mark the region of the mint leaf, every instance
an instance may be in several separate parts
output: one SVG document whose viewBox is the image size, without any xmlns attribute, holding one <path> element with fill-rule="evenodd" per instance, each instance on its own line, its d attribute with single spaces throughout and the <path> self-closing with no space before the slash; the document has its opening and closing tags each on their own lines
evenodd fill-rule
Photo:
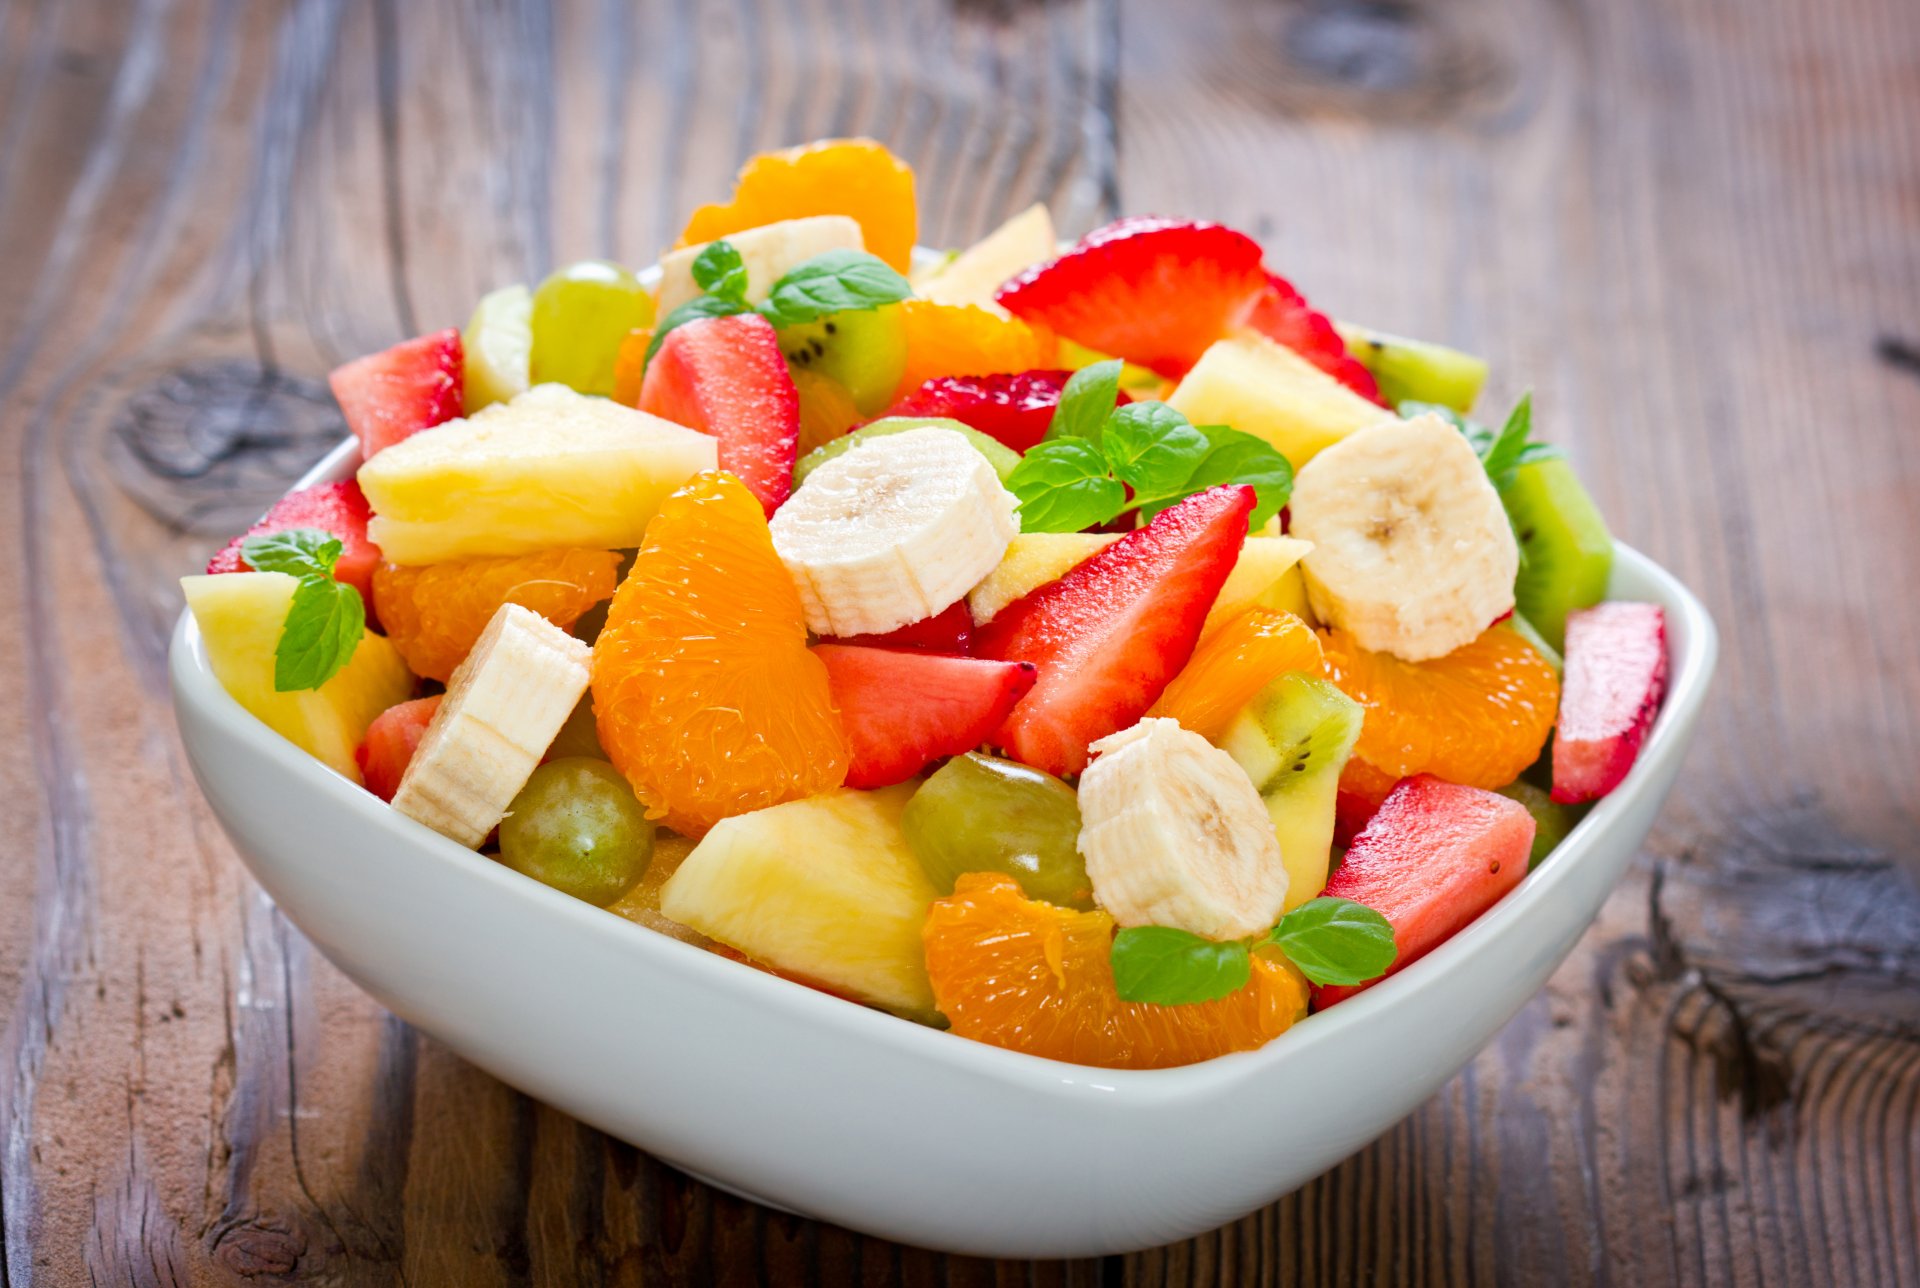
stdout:
<svg viewBox="0 0 1920 1288">
<path fill-rule="evenodd" d="M 1135 495 L 1143 501 L 1182 493 L 1189 476 L 1209 451 L 1208 439 L 1191 425 L 1183 415 L 1160 401 L 1141 401 L 1117 409 L 1109 416 L 1099 443 L 1114 475 L 1134 489 Z"/>
<path fill-rule="evenodd" d="M 725 240 L 717 240 L 704 247 L 692 264 L 692 276 L 697 286 L 704 292 L 729 300 L 744 303 L 747 289 L 747 272 L 740 253 Z"/>
<path fill-rule="evenodd" d="M 355 588 L 324 575 L 303 576 L 296 587 L 275 653 L 275 691 L 284 692 L 319 688 L 349 662 L 363 635 L 364 607 Z"/>
<path fill-rule="evenodd" d="M 1279 947 L 1313 983 L 1325 985 L 1354 985 L 1380 977 L 1393 965 L 1396 955 L 1392 926 L 1378 911 L 1356 902 L 1340 898 L 1318 897 L 1287 914 L 1269 933 L 1268 940 Z"/>
<path fill-rule="evenodd" d="M 1411 401 L 1402 402 L 1395 410 L 1405 419 L 1425 413 L 1437 415 L 1464 434 L 1482 461 L 1483 467 L 1496 489 L 1503 492 L 1512 484 L 1515 472 L 1520 465 L 1534 461 L 1561 457 L 1565 454 L 1552 445 L 1531 440 L 1531 393 L 1524 395 L 1498 433 L 1443 405 Z"/>
<path fill-rule="evenodd" d="M 1125 488 L 1108 475 L 1108 464 L 1098 449 L 1082 438 L 1068 438 L 1040 443 L 1028 451 L 1009 475 L 1006 486 L 1019 498 L 1022 532 L 1075 532 L 1112 520 L 1126 504 Z"/>
<path fill-rule="evenodd" d="M 1124 364 L 1118 358 L 1092 364 L 1074 372 L 1064 386 L 1045 435 L 1046 440 L 1075 437 L 1099 443 L 1108 418 L 1114 413 L 1118 397 L 1119 379 Z"/>
<path fill-rule="evenodd" d="M 644 362 L 649 363 L 669 333 L 683 324 L 706 318 L 729 316 L 752 311 L 744 302 L 715 295 L 701 295 L 677 307 L 665 316 L 657 325 L 644 357 Z"/>
<path fill-rule="evenodd" d="M 1172 1005 L 1205 1002 L 1228 996 L 1247 984 L 1252 970 L 1248 946 L 1243 941 L 1214 942 L 1179 929 L 1147 926 L 1121 929 L 1116 934 L 1109 954 L 1116 990 L 1123 1001 Z"/>
<path fill-rule="evenodd" d="M 330 577 L 335 564 L 343 552 L 343 544 L 340 538 L 325 530 L 314 528 L 294 528 L 247 538 L 242 545 L 242 560 L 255 571 L 288 573 L 297 577 L 315 576 Z"/>
<path fill-rule="evenodd" d="M 908 298 L 912 290 L 907 280 L 885 262 L 865 252 L 839 248 L 808 259 L 780 278 L 758 310 L 776 327 L 795 325 L 838 312 L 873 309 Z"/>
<path fill-rule="evenodd" d="M 1188 496 L 1223 484 L 1253 485 L 1256 493 L 1256 506 L 1249 519 L 1250 532 L 1262 528 L 1290 499 L 1294 473 L 1288 459 L 1265 440 L 1220 424 L 1195 427 L 1208 441 L 1209 449 L 1186 482 L 1182 492 Z M 1148 519 L 1181 497 L 1141 507 L 1142 519 Z"/>
</svg>

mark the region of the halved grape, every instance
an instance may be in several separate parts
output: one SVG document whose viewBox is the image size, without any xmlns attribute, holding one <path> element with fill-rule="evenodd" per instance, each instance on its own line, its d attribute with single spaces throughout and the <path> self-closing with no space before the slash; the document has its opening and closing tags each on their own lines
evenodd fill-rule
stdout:
<svg viewBox="0 0 1920 1288">
<path fill-rule="evenodd" d="M 1075 791 L 1057 777 L 1013 761 L 970 752 L 951 760 L 921 785 L 906 806 L 901 820 L 909 843 L 931 882 L 943 895 L 951 893 L 958 877 L 969 872 L 998 872 L 1015 878 L 1029 897 L 1080 909 L 1092 908 L 1092 888 L 1076 844 L 1081 822 Z"/>
<path fill-rule="evenodd" d="M 569 756 L 538 767 L 512 803 L 500 826 L 500 859 L 507 865 L 556 889 L 601 907 L 616 901 L 642 877 L 651 858 L 656 830 L 623 777 L 607 761 Z"/>
<path fill-rule="evenodd" d="M 548 276 L 534 293 L 531 320 L 530 376 L 532 383 L 559 382 L 586 394 L 611 396 L 615 387 L 615 364 L 620 344 L 631 330 L 652 326 L 655 314 L 652 297 L 625 268 L 607 261 L 589 260 L 569 264 Z"/>
</svg>

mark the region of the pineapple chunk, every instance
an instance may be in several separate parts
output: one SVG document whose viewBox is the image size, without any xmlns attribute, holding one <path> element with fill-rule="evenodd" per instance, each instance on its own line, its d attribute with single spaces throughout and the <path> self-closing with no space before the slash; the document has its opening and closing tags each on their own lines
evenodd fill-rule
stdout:
<svg viewBox="0 0 1920 1288">
<path fill-rule="evenodd" d="M 247 572 L 182 577 L 182 590 L 202 636 L 212 670 L 226 691 L 254 716 L 326 765 L 357 783 L 363 781 L 353 755 L 369 724 L 384 710 L 412 696 L 414 680 L 397 651 L 385 638 L 366 631 L 347 665 L 317 690 L 281 692 L 274 690 L 275 651 L 298 579 L 284 573 Z"/>
<path fill-rule="evenodd" d="M 1053 224 L 1045 203 L 1036 203 L 1016 215 L 950 261 L 933 268 L 914 282 L 917 296 L 938 304 L 973 305 L 1004 315 L 994 296 L 999 286 L 1029 267 L 1055 257 L 1058 248 Z"/>
<path fill-rule="evenodd" d="M 1252 607 L 1272 608 L 1290 612 L 1306 621 L 1312 622 L 1300 560 L 1314 547 L 1312 542 L 1285 536 L 1251 536 L 1246 541 L 1203 626 L 1203 636 L 1230 618 Z"/>
<path fill-rule="evenodd" d="M 1117 539 L 1118 534 L 1065 533 L 1032 533 L 1013 537 L 1000 563 L 967 597 L 969 610 L 976 625 L 984 625 L 1007 606 L 1041 586 L 1055 580 Z"/>
<path fill-rule="evenodd" d="M 1265 439 L 1284 454 L 1296 471 L 1320 451 L 1354 431 L 1392 417 L 1392 413 L 1349 390 L 1291 350 L 1257 333 L 1242 331 L 1211 345 L 1166 401 L 1195 424 L 1225 424 Z"/>
<path fill-rule="evenodd" d="M 935 892 L 907 843 L 900 820 L 917 780 L 876 791 L 843 789 L 722 820 L 709 831 L 660 890 L 660 913 L 775 969 L 814 980 L 866 1002 L 917 1019 L 932 1019 L 936 1009 L 925 966 L 921 929 Z"/>
<path fill-rule="evenodd" d="M 781 221 L 727 235 L 725 239 L 740 255 L 747 274 L 746 301 L 752 305 L 765 301 L 775 281 L 806 260 L 835 249 L 864 250 L 861 227 L 853 218 L 842 215 L 820 215 Z M 692 275 L 694 261 L 710 242 L 671 251 L 660 259 L 661 276 L 657 292 L 657 315 L 661 317 L 703 293 Z"/>
<path fill-rule="evenodd" d="M 697 473 L 716 468 L 716 439 L 603 398 L 585 396 L 559 384 L 542 384 L 508 402 L 415 434 L 363 464 L 357 479 L 375 513 L 367 533 L 386 559 L 399 564 L 435 563 L 478 556 L 516 555 L 556 547 L 637 548 L 647 523 L 665 497 Z"/>
</svg>

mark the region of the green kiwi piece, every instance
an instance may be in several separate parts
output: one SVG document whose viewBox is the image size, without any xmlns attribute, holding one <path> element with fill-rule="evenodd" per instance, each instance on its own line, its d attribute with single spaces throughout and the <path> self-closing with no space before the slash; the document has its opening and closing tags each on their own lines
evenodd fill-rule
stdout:
<svg viewBox="0 0 1920 1288">
<path fill-rule="evenodd" d="M 1587 805 L 1566 805 L 1553 802 L 1549 791 L 1523 778 L 1499 789 L 1498 793 L 1520 803 L 1535 820 L 1536 831 L 1530 856 L 1530 870 L 1538 865 L 1563 841 L 1587 810 Z"/>
<path fill-rule="evenodd" d="M 1557 457 L 1531 461 L 1516 468 L 1512 481 L 1501 494 L 1519 542 L 1521 561 L 1515 589 L 1517 610 L 1555 651 L 1563 650 L 1568 613 L 1599 603 L 1606 595 L 1612 564 L 1613 540 L 1599 511 L 1567 460 Z"/>
<path fill-rule="evenodd" d="M 1021 459 L 1019 454 L 991 437 L 958 421 L 944 418 L 908 417 L 891 417 L 873 421 L 815 449 L 795 463 L 794 486 L 799 487 L 812 471 L 868 439 L 919 428 L 937 427 L 961 433 L 988 460 L 1003 484 Z"/>
<path fill-rule="evenodd" d="M 1441 404 L 1463 413 L 1470 411 L 1488 375 L 1487 361 L 1442 345 L 1403 337 L 1340 321 L 1335 325 L 1350 354 L 1372 373 L 1388 406 L 1395 407 L 1407 400 Z"/>
<path fill-rule="evenodd" d="M 1362 728 L 1364 709 L 1326 679 L 1303 672 L 1286 672 L 1273 681 L 1233 720 L 1219 745 L 1249 774 L 1267 806 L 1290 877 L 1289 907 L 1313 896 L 1325 884 L 1335 825 L 1335 801 L 1339 778 Z"/>
<path fill-rule="evenodd" d="M 793 368 L 817 371 L 836 380 L 847 389 L 861 415 L 870 417 L 890 406 L 906 366 L 906 333 L 898 305 L 889 305 L 874 309 L 842 312 L 776 330 L 782 352 Z"/>
</svg>

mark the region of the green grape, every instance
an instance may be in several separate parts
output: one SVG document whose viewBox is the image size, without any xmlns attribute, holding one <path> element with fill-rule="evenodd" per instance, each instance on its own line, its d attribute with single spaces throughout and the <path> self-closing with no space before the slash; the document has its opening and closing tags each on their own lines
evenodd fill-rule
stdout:
<svg viewBox="0 0 1920 1288">
<path fill-rule="evenodd" d="M 623 777 L 604 760 L 569 756 L 539 766 L 515 798 L 499 828 L 500 858 L 506 865 L 556 889 L 601 907 L 615 902 L 641 879 L 651 859 L 656 830 Z"/>
<path fill-rule="evenodd" d="M 582 696 L 549 747 L 546 756 L 547 761 L 583 757 L 604 760 L 608 758 L 598 738 L 596 720 L 590 693 Z"/>
<path fill-rule="evenodd" d="M 589 260 L 566 265 L 546 278 L 534 293 L 531 320 L 530 376 L 532 383 L 559 382 L 586 394 L 610 396 L 615 388 L 614 367 L 621 342 L 632 329 L 650 327 L 654 320 L 653 298 L 626 269 L 607 261 Z"/>
<path fill-rule="evenodd" d="M 1091 885 L 1076 844 L 1081 822 L 1075 791 L 1057 777 L 1016 762 L 970 752 L 949 761 L 917 790 L 904 809 L 902 822 L 909 843 L 931 882 L 943 894 L 950 894 L 958 877 L 969 872 L 999 872 L 1015 878 L 1029 897 L 1080 909 L 1092 908 Z"/>
<path fill-rule="evenodd" d="M 779 329 L 776 333 L 783 353 L 793 368 L 816 371 L 835 380 L 847 389 L 861 415 L 872 416 L 889 406 L 906 367 L 906 331 L 897 304 L 874 309 L 843 312 Z"/>
</svg>

